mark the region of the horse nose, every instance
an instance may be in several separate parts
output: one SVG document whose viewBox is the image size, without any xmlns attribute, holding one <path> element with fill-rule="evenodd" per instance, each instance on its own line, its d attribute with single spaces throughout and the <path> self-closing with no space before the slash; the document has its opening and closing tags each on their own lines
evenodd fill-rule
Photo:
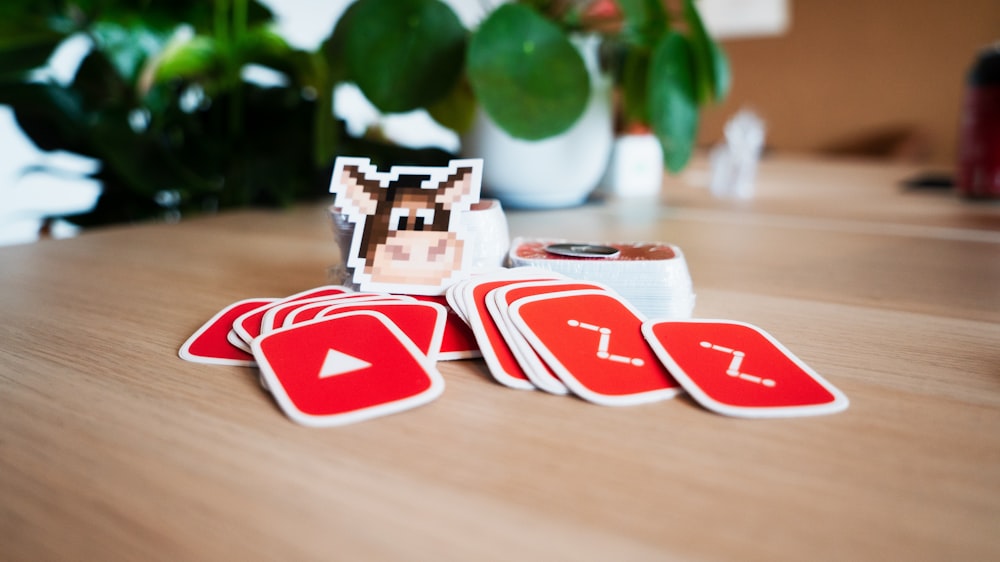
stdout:
<svg viewBox="0 0 1000 562">
<path fill-rule="evenodd" d="M 451 238 L 443 237 L 438 239 L 436 243 L 429 245 L 427 249 L 427 257 L 428 261 L 437 262 L 447 259 L 448 251 L 450 247 Z"/>
<path fill-rule="evenodd" d="M 386 243 L 386 251 L 393 259 L 402 261 L 417 260 L 430 263 L 437 263 L 451 261 L 459 241 L 447 233 L 415 232 L 407 232 L 406 234 L 398 235 Z"/>
</svg>

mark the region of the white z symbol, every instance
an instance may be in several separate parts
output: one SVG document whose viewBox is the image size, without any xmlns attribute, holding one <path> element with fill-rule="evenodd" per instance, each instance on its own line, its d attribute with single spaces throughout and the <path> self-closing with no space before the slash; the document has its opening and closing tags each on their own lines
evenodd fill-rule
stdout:
<svg viewBox="0 0 1000 562">
<path fill-rule="evenodd" d="M 774 380 L 760 377 L 742 372 L 739 370 L 745 354 L 744 352 L 715 344 L 707 341 L 703 341 L 699 343 L 703 347 L 731 354 L 732 358 L 731 362 L 726 372 L 727 375 L 741 379 L 750 382 L 762 385 L 766 387 L 773 387 L 777 384 Z"/>
<path fill-rule="evenodd" d="M 608 353 L 611 332 L 610 328 L 602 327 L 572 319 L 566 322 L 570 327 L 577 327 L 599 333 L 600 337 L 596 354 L 598 358 L 611 361 L 640 367 L 644 365 L 644 361 L 639 358 L 632 358 L 624 356 L 612 354 Z"/>
</svg>

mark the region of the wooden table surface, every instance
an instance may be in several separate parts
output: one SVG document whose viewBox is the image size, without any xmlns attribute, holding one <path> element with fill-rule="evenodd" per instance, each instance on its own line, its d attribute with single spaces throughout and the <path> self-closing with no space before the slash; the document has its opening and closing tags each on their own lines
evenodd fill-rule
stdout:
<svg viewBox="0 0 1000 562">
<path fill-rule="evenodd" d="M 313 429 L 292 424 L 260 388 L 253 369 L 195 364 L 178 359 L 177 348 L 204 321 L 232 301 L 258 296 L 282 296 L 322 284 L 336 256 L 327 219 L 319 205 L 284 211 L 246 211 L 161 224 L 95 230 L 73 239 L 0 249 L 0 560 L 665 560 L 1000 560 L 1000 205 L 965 202 L 949 193 L 906 191 L 899 184 L 914 168 L 859 162 L 781 158 L 763 163 L 752 202 L 718 201 L 696 185 L 706 172 L 701 164 L 667 183 L 662 199 L 613 201 L 553 212 L 507 212 L 512 235 L 619 241 L 667 241 L 684 249 L 697 293 L 696 317 L 742 320 L 763 327 L 850 397 L 851 407 L 841 414 L 798 419 L 744 420 L 709 413 L 684 396 L 652 405 L 612 408 L 537 392 L 510 390 L 491 381 L 480 359 L 438 364 L 448 385 L 441 399 L 419 409 L 339 428 Z"/>
</svg>

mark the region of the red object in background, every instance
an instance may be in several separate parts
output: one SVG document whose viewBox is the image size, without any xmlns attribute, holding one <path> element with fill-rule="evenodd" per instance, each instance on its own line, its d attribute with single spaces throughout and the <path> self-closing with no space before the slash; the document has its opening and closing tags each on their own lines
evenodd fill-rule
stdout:
<svg viewBox="0 0 1000 562">
<path fill-rule="evenodd" d="M 959 136 L 959 156 L 957 182 L 958 191 L 963 195 L 975 198 L 1000 198 L 1000 42 L 981 53 L 969 75 Z"/>
</svg>

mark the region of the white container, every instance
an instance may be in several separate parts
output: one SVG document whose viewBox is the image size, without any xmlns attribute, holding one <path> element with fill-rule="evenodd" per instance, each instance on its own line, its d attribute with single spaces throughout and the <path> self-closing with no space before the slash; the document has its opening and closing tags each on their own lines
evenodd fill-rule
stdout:
<svg viewBox="0 0 1000 562">
<path fill-rule="evenodd" d="M 537 141 L 515 139 L 501 129 L 479 108 L 471 130 L 462 137 L 462 157 L 484 159 L 483 182 L 484 194 L 499 199 L 505 207 L 542 209 L 581 205 L 598 185 L 605 171 L 614 140 L 611 101 L 612 79 L 600 71 L 597 54 L 600 39 L 595 36 L 574 38 L 588 69 L 591 79 L 591 97 L 584 113 L 570 129 L 557 136 Z"/>
<path fill-rule="evenodd" d="M 659 194 L 663 185 L 664 166 L 663 153 L 658 139 L 653 134 L 626 134 L 618 137 L 615 141 L 610 161 L 607 167 L 607 171 L 601 183 L 601 191 L 609 195 L 620 197 L 645 197 Z"/>
</svg>

